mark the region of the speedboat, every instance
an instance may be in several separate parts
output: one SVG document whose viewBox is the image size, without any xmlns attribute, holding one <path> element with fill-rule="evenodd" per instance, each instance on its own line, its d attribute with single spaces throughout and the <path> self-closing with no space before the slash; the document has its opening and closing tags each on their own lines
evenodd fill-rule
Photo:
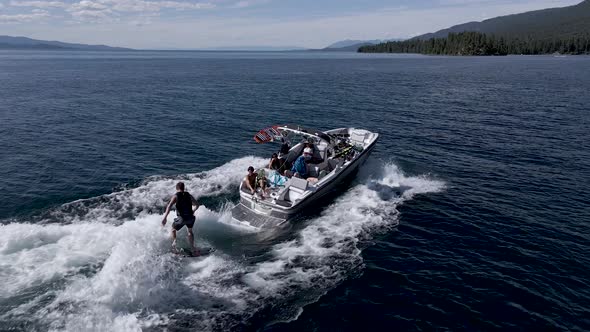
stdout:
<svg viewBox="0 0 590 332">
<path fill-rule="evenodd" d="M 346 179 L 353 175 L 366 160 L 377 142 L 379 134 L 364 129 L 350 128 L 341 128 L 322 131 L 290 125 L 277 125 L 260 130 L 254 137 L 257 143 L 279 142 L 283 144 L 279 170 L 271 169 L 266 166 L 257 170 L 258 179 L 265 179 L 267 187 L 264 191 L 259 187 L 254 194 L 247 187 L 243 181 L 240 185 L 240 202 L 232 209 L 232 217 L 238 221 L 259 228 L 270 228 L 278 226 L 297 216 L 324 196 L 333 191 Z M 312 150 L 312 158 L 306 162 L 308 174 L 306 178 L 297 177 L 289 172 L 291 166 L 302 153 L 307 148 Z"/>
</svg>

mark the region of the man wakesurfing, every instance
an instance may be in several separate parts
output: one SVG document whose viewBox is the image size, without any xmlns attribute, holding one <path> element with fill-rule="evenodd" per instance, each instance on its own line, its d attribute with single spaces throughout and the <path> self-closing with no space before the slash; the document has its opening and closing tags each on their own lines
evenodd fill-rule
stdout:
<svg viewBox="0 0 590 332">
<path fill-rule="evenodd" d="M 170 200 L 166 208 L 165 214 L 162 221 L 162 226 L 166 226 L 168 215 L 173 204 L 176 204 L 177 219 L 175 217 L 172 227 L 172 235 L 173 241 L 172 246 L 174 251 L 177 252 L 176 243 L 176 232 L 186 225 L 188 230 L 188 237 L 191 248 L 191 251 L 194 256 L 199 256 L 200 252 L 194 247 L 194 237 L 192 229 L 195 222 L 194 212 L 198 209 L 199 205 L 196 199 L 189 193 L 185 191 L 185 186 L 183 182 L 178 182 L 176 185 L 176 193 Z"/>
</svg>

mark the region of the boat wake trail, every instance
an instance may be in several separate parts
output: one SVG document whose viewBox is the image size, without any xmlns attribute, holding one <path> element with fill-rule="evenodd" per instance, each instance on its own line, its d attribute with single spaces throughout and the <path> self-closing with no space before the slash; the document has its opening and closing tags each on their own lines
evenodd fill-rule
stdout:
<svg viewBox="0 0 590 332">
<path fill-rule="evenodd" d="M 63 223 L 71 223 L 88 221 L 110 223 L 120 223 L 135 219 L 138 215 L 158 213 L 165 207 L 174 191 L 175 185 L 178 181 L 183 181 L 188 191 L 196 198 L 234 193 L 240 180 L 245 176 L 247 167 L 250 165 L 262 167 L 267 161 L 265 159 L 254 157 L 246 157 L 233 160 L 219 167 L 205 172 L 168 177 L 152 176 L 143 181 L 135 188 L 124 190 L 101 196 L 88 199 L 78 200 L 48 211 L 40 216 L 39 222 L 44 223 L 56 222 Z"/>
<path fill-rule="evenodd" d="M 231 224 L 230 204 L 215 211 L 201 207 L 197 212 L 197 242 L 213 244 L 218 249 L 214 254 L 198 259 L 182 258 L 170 253 L 169 231 L 161 228 L 159 211 L 150 212 L 154 205 L 162 207 L 176 181 L 181 177 L 192 194 L 199 197 L 221 197 L 236 189 L 246 167 L 263 163 L 263 159 L 248 157 L 234 160 L 216 169 L 203 173 L 173 178 L 150 178 L 137 188 L 85 201 L 78 201 L 53 210 L 45 223 L 13 223 L 0 226 L 0 282 L 3 286 L 0 290 L 0 323 L 9 329 L 86 331 L 91 330 L 137 331 L 153 328 L 184 328 L 200 330 L 240 330 L 260 321 L 266 323 L 295 319 L 305 305 L 316 300 L 328 291 L 363 268 L 362 249 L 372 236 L 396 226 L 399 221 L 398 206 L 416 195 L 443 190 L 445 183 L 422 176 L 406 176 L 393 164 L 379 165 L 377 173 L 371 176 L 359 175 L 360 180 L 314 217 L 304 220 L 288 234 L 278 237 L 275 241 L 253 244 L 256 237 L 247 226 Z"/>
</svg>

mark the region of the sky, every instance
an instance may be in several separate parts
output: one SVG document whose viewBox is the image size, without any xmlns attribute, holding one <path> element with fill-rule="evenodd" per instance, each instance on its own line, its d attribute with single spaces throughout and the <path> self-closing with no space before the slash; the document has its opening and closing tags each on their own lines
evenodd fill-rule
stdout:
<svg viewBox="0 0 590 332">
<path fill-rule="evenodd" d="M 21 36 L 39 39 L 91 44 L 101 44 L 142 49 L 199 49 L 240 46 L 258 46 L 322 48 L 336 41 L 347 39 L 361 40 L 407 38 L 445 28 L 457 24 L 538 9 L 567 6 L 581 2 L 581 0 L 345 0 L 0 0 L 0 35 Z"/>
</svg>

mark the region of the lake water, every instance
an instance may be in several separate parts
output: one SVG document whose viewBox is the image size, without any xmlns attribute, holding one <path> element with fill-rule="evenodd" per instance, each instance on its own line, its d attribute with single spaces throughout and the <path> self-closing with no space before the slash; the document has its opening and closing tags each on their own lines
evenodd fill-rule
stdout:
<svg viewBox="0 0 590 332">
<path fill-rule="evenodd" d="M 590 57 L 432 57 L 342 53 L 170 52 L 131 52 L 127 53 L 0 51 L 0 323 L 3 330 L 187 330 L 343 331 L 372 330 L 590 330 L 590 197 L 586 191 L 590 180 Z M 251 138 L 259 128 L 284 122 L 325 129 L 349 126 L 380 132 L 380 142 L 356 178 L 340 194 L 285 230 L 260 233 L 231 220 L 230 208 L 238 202 L 237 187 L 249 165 L 263 165 L 278 146 L 256 144 Z M 179 178 L 202 203 L 195 228 L 197 245 L 217 247 L 217 252 L 204 258 L 183 259 L 171 254 L 168 230 L 160 227 L 162 212 Z"/>
</svg>

